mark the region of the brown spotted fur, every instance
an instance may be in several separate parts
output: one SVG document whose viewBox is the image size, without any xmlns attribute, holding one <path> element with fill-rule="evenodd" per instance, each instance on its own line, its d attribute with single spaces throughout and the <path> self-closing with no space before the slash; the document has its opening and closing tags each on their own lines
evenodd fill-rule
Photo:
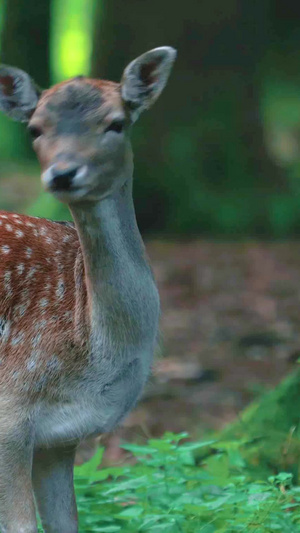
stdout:
<svg viewBox="0 0 300 533">
<path fill-rule="evenodd" d="M 1 390 L 12 387 L 21 394 L 31 395 L 40 394 L 54 395 L 61 376 L 75 374 L 84 363 L 82 356 L 83 345 L 87 338 L 86 303 L 83 260 L 76 229 L 70 224 L 61 224 L 48 220 L 0 211 L 0 250 L 1 258 L 0 281 L 0 320 L 9 325 L 9 330 L 0 343 L 1 364 L 0 381 Z"/>
</svg>

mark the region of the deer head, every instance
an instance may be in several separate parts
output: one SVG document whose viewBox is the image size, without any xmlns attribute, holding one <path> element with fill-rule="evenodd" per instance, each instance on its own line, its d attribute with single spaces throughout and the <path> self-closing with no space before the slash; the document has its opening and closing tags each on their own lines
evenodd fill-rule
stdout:
<svg viewBox="0 0 300 533">
<path fill-rule="evenodd" d="M 132 155 L 129 137 L 130 127 L 142 111 L 150 107 L 161 93 L 167 81 L 176 53 L 172 47 L 160 47 L 147 52 L 130 63 L 125 70 L 120 83 L 92 79 L 79 76 L 59 84 L 42 92 L 26 72 L 3 64 L 0 68 L 0 109 L 11 118 L 28 124 L 28 129 L 33 139 L 33 146 L 41 165 L 43 186 L 58 199 L 69 204 L 76 202 L 98 201 L 104 198 L 123 185 L 132 173 Z"/>
</svg>

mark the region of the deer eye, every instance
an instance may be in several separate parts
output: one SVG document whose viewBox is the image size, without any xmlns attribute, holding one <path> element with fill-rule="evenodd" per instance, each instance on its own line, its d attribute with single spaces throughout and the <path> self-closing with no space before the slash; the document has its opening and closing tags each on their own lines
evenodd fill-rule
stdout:
<svg viewBox="0 0 300 533">
<path fill-rule="evenodd" d="M 41 128 L 31 125 L 33 126 L 28 126 L 28 130 L 33 140 L 34 140 L 40 137 L 43 133 L 41 129 Z"/>
<path fill-rule="evenodd" d="M 124 120 L 114 120 L 110 125 L 106 127 L 105 132 L 105 133 L 109 131 L 113 131 L 117 133 L 121 133 L 122 132 L 124 128 L 125 122 Z"/>
</svg>

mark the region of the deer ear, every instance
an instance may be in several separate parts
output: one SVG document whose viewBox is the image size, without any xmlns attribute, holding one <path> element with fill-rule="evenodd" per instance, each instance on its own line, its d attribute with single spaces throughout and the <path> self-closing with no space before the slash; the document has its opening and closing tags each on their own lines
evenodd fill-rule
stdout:
<svg viewBox="0 0 300 533">
<path fill-rule="evenodd" d="M 173 63 L 176 57 L 176 50 L 171 47 L 166 46 L 153 49 L 140 56 L 129 64 L 125 70 L 121 82 L 121 92 L 122 98 L 130 113 L 133 123 L 142 111 L 150 107 L 156 100 L 164 88 L 168 79 Z"/>
<path fill-rule="evenodd" d="M 17 121 L 26 122 L 29 120 L 36 107 L 41 91 L 27 73 L 17 68 L 5 65 L 0 65 L 0 110 L 13 119 Z"/>
</svg>

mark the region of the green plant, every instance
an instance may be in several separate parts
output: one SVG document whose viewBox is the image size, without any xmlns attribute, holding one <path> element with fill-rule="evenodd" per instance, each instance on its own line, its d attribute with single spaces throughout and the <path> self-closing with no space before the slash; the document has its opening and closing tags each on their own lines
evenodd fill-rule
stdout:
<svg viewBox="0 0 300 533">
<path fill-rule="evenodd" d="M 278 531 L 282 533 L 295 533 L 300 531 L 300 487 L 293 486 L 291 473 L 283 473 L 264 479 L 252 480 L 247 470 L 247 466 L 239 450 L 245 445 L 245 441 L 220 442 L 216 441 L 188 442 L 186 433 L 175 435 L 167 432 L 162 439 L 150 439 L 146 445 L 126 444 L 122 447 L 136 458 L 136 464 L 98 469 L 103 453 L 102 447 L 88 463 L 76 468 L 75 476 L 80 528 L 80 532 L 125 533 L 148 532 L 157 533 L 232 533 L 236 532 L 271 533 Z M 194 459 L 197 452 L 198 460 Z"/>
</svg>

